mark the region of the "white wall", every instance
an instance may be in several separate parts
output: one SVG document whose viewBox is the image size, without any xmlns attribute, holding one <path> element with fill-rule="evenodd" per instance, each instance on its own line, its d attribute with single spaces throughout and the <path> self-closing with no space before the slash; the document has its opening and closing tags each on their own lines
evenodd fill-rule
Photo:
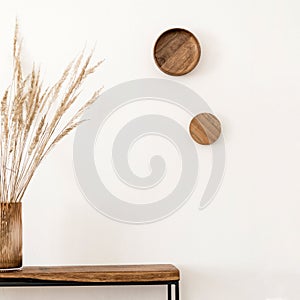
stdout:
<svg viewBox="0 0 300 300">
<path fill-rule="evenodd" d="M 15 15 L 18 15 L 25 44 L 26 64 L 33 59 L 44 67 L 47 79 L 54 79 L 66 64 L 87 43 L 90 47 L 97 41 L 96 57 L 107 59 L 98 74 L 91 79 L 89 90 L 103 84 L 106 89 L 126 80 L 148 77 L 171 78 L 157 70 L 152 58 L 153 43 L 160 32 L 171 27 L 180 26 L 191 30 L 199 37 L 203 50 L 203 56 L 197 69 L 189 75 L 174 79 L 192 88 L 208 102 L 223 123 L 227 154 L 227 167 L 223 184 L 213 203 L 202 212 L 197 209 L 209 168 L 207 150 L 199 150 L 202 176 L 194 195 L 184 207 L 169 218 L 154 224 L 136 226 L 117 223 L 100 215 L 86 202 L 76 183 L 73 170 L 72 154 L 73 136 L 69 137 L 54 150 L 40 167 L 24 199 L 24 265 L 148 263 L 170 262 L 179 266 L 182 272 L 182 299 L 230 300 L 299 299 L 300 260 L 299 217 L 300 121 L 299 117 L 300 107 L 300 37 L 299 0 L 230 0 L 140 1 L 136 0 L 116 1 L 11 0 L 2 2 L 0 12 L 0 67 L 1 88 L 7 85 L 10 49 Z M 51 299 L 166 299 L 164 288 L 142 287 L 106 288 L 0 289 L 0 299 L 16 300 Z M 174 112 L 183 123 L 186 116 Z"/>
</svg>

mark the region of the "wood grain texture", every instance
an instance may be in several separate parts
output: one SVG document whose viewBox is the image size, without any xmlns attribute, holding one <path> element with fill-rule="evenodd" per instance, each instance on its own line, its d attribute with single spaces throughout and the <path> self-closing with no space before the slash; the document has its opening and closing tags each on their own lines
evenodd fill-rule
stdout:
<svg viewBox="0 0 300 300">
<path fill-rule="evenodd" d="M 22 203 L 0 203 L 0 269 L 17 269 L 22 267 Z"/>
<path fill-rule="evenodd" d="M 106 282 L 114 283 L 131 282 L 154 282 L 175 281 L 179 280 L 179 271 L 174 265 L 160 265 L 123 265 L 109 266 L 111 265 L 103 266 L 79 266 L 33 267 L 24 267 L 21 271 L 0 273 L 0 281 L 11 280 L 15 279 L 20 280 L 28 280 L 39 281 L 37 280 L 58 281 L 95 283 Z"/>
<path fill-rule="evenodd" d="M 198 143 L 204 145 L 208 145 L 214 143 L 219 137 L 221 133 L 221 124 L 219 120 L 213 115 L 209 113 L 201 113 L 194 117 L 190 123 L 190 125 L 189 129 L 191 137 Z"/>
<path fill-rule="evenodd" d="M 160 70 L 169 75 L 180 76 L 186 74 L 190 72 L 195 68 L 198 63 L 200 59 L 201 54 L 201 50 L 200 45 L 196 37 L 190 32 L 184 29 L 174 28 L 176 29 L 171 29 L 163 33 L 158 39 L 154 47 L 154 58 L 156 63 Z"/>
</svg>

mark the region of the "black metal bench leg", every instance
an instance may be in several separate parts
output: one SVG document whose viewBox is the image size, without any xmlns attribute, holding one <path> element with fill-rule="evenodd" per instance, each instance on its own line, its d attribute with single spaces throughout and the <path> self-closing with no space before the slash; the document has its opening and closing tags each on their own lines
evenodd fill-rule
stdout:
<svg viewBox="0 0 300 300">
<path fill-rule="evenodd" d="M 172 284 L 168 284 L 168 300 L 172 300 Z"/>
<path fill-rule="evenodd" d="M 175 300 L 179 300 L 179 282 L 176 282 L 175 285 Z"/>
</svg>

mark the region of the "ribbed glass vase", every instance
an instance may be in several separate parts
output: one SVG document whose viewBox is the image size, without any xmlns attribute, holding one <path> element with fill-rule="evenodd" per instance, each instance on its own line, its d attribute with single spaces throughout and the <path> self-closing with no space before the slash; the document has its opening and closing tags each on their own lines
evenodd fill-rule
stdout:
<svg viewBox="0 0 300 300">
<path fill-rule="evenodd" d="M 22 203 L 0 203 L 0 262 L 0 271 L 7 271 L 18 270 L 22 268 Z"/>
</svg>

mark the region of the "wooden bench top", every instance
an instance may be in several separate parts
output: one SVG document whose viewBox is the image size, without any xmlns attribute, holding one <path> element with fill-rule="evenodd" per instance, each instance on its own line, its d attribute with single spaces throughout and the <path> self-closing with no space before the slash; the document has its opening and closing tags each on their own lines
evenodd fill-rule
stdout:
<svg viewBox="0 0 300 300">
<path fill-rule="evenodd" d="M 0 273 L 0 283 L 9 282 L 32 282 L 30 283 L 46 282 L 55 284 L 61 282 L 72 284 L 81 283 L 134 283 L 167 282 L 178 281 L 180 278 L 179 270 L 175 266 L 168 264 L 158 264 L 154 265 L 127 265 L 77 266 L 68 266 L 24 267 L 21 271 L 5 272 Z"/>
</svg>

